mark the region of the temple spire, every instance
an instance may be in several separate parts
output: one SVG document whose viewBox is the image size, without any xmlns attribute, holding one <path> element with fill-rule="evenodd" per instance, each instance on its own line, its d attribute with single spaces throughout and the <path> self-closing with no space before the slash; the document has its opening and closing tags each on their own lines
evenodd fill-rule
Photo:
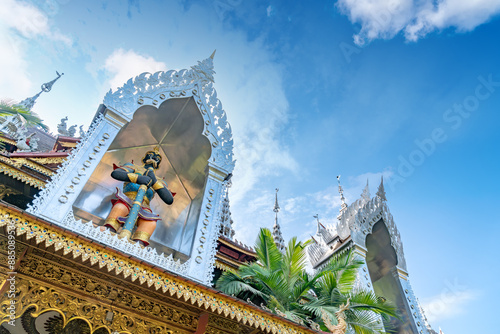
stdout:
<svg viewBox="0 0 500 334">
<path fill-rule="evenodd" d="M 210 57 L 213 61 L 216 52 L 216 48 L 211 55 Z"/>
<path fill-rule="evenodd" d="M 386 195 L 383 183 L 383 175 L 381 178 L 381 182 L 378 188 L 376 195 L 378 197 L 382 200 L 385 201 L 387 201 Z"/>
<path fill-rule="evenodd" d="M 364 188 L 362 193 L 361 196 L 364 200 L 369 201 L 370 199 L 370 198 L 369 183 L 368 178 L 367 181 L 365 188 Z"/>
<path fill-rule="evenodd" d="M 37 99 L 41 94 L 43 92 L 50 92 L 54 84 L 64 73 L 60 74 L 60 73 L 56 71 L 57 76 L 58 77 L 53 80 L 47 83 L 42 84 L 41 89 L 41 91 L 34 96 L 30 98 L 27 98 L 19 103 L 17 105 L 29 111 L 32 109 Z"/>
<path fill-rule="evenodd" d="M 232 240 L 235 234 L 235 232 L 232 225 L 233 225 L 233 220 L 231 216 L 230 206 L 228 194 L 230 183 L 226 189 L 225 197 L 222 204 L 221 223 L 221 233 L 223 236 L 228 238 Z"/>
<path fill-rule="evenodd" d="M 341 200 L 341 204 L 340 211 L 338 217 L 338 219 L 340 219 L 342 215 L 347 208 L 347 203 L 346 205 L 345 198 L 343 193 L 343 189 L 340 182 L 340 175 L 337 176 L 338 184 L 338 189 L 340 196 Z"/>
<path fill-rule="evenodd" d="M 275 204 L 273 210 L 275 213 L 275 222 L 273 228 L 272 235 L 275 243 L 277 247 L 281 252 L 285 252 L 285 245 L 284 241 L 278 221 L 278 213 L 280 210 L 279 204 L 278 203 L 278 199 L 277 195 L 279 190 L 280 189 L 276 188 L 275 200 Z"/>
</svg>

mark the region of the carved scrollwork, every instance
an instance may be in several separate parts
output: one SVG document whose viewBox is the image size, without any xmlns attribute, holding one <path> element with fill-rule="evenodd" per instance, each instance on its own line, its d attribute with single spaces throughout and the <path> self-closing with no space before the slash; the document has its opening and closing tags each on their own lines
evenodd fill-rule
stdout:
<svg viewBox="0 0 500 334">
<path fill-rule="evenodd" d="M 41 279 L 49 281 L 53 284 L 63 285 L 70 289 L 89 295 L 97 299 L 106 300 L 108 303 L 126 308 L 132 307 L 134 311 L 159 318 L 164 321 L 168 321 L 187 328 L 196 329 L 197 323 L 197 319 L 194 315 L 174 309 L 165 304 L 158 303 L 119 287 L 115 287 L 93 277 L 58 266 L 36 256 L 29 256 L 23 261 L 19 272 Z"/>
<path fill-rule="evenodd" d="M 19 279 L 16 285 L 16 318 L 20 317 L 29 307 L 34 309 L 30 316 L 36 317 L 49 310 L 54 311 L 58 311 L 63 319 L 63 327 L 67 325 L 71 320 L 76 318 L 85 319 L 89 325 L 91 333 L 96 328 L 104 327 L 120 333 L 138 334 L 155 333 L 176 333 L 183 334 L 188 332 L 170 329 L 165 324 L 133 316 L 129 313 L 125 313 L 119 310 L 98 304 L 83 298 L 77 297 L 62 291 L 49 287 L 43 286 L 36 282 L 23 279 Z M 8 308 L 12 301 L 4 298 L 0 303 L 0 323 L 4 322 L 10 319 Z M 113 312 L 113 318 L 112 322 L 106 320 L 106 315 L 109 311 Z"/>
<path fill-rule="evenodd" d="M 8 209 L 0 209 L 0 229 L 11 222 L 15 223 L 17 236 L 27 240 L 41 248 L 50 248 L 50 253 L 59 252 L 71 259 L 71 262 L 82 262 L 88 267 L 93 266 L 108 275 L 115 276 L 117 280 L 131 279 L 132 284 L 142 285 L 159 294 L 163 293 L 170 298 L 178 300 L 189 305 L 215 313 L 239 323 L 243 326 L 247 326 L 274 334 L 296 334 L 307 333 L 303 329 L 286 320 L 271 316 L 265 312 L 257 310 L 229 297 L 213 291 L 203 286 L 147 266 L 136 261 L 108 251 L 96 243 L 92 243 L 57 230 L 40 220 L 36 220 L 31 217 L 14 213 Z M 120 306 L 123 310 L 135 307 L 146 309 L 150 318 L 157 312 L 160 320 L 163 310 L 161 305 L 148 304 L 151 300 L 146 297 L 141 299 L 137 297 L 125 298 L 128 290 L 122 292 L 118 286 L 113 287 L 107 282 L 103 282 L 96 278 L 91 279 L 80 271 L 68 274 L 67 270 L 49 261 L 39 258 L 39 264 L 34 263 L 27 265 L 22 261 L 18 272 L 49 283 L 55 286 L 71 287 L 71 291 L 78 291 L 82 295 L 111 304 L 126 303 L 128 307 Z M 0 317 L 4 317 L 8 300 L 3 300 L 4 296 L 0 296 Z M 40 294 L 42 290 L 34 290 L 35 297 L 29 299 L 35 301 L 35 305 L 41 299 Z M 18 296 L 26 296 L 29 290 L 21 291 L 23 285 L 17 284 Z M 22 314 L 20 306 L 16 311 L 18 316 Z M 30 254 L 26 259 L 36 257 Z M 167 317 L 176 318 L 173 313 Z M 64 302 L 65 292 L 60 302 Z M 193 321 L 191 317 L 191 326 L 195 326 Z M 46 301 L 39 305 L 48 305 Z M 0 278 L 5 277 L 0 271 Z M 217 201 L 221 202 L 222 194 Z M 219 232 L 218 225 L 214 225 Z M 28 306 L 26 300 L 23 305 Z M 220 204 L 214 204 L 215 208 Z"/>
<path fill-rule="evenodd" d="M 212 154 L 209 161 L 228 172 L 232 172 L 234 168 L 233 151 L 233 143 L 230 125 L 227 121 L 227 117 L 213 85 L 214 80 L 213 59 L 207 58 L 188 70 L 170 71 L 160 71 L 153 74 L 146 72 L 128 80 L 125 84 L 114 92 L 111 90 L 105 95 L 103 103 L 109 108 L 121 114 L 130 120 L 135 112 L 141 105 L 149 105 L 158 107 L 159 102 L 168 98 L 192 96 L 195 100 L 207 127 L 203 133 L 210 141 L 212 148 Z"/>
<path fill-rule="evenodd" d="M 239 324 L 220 317 L 209 317 L 209 320 L 208 325 L 211 327 L 216 327 L 222 329 L 224 329 L 225 332 L 240 333 L 242 332 L 242 328 Z"/>
</svg>

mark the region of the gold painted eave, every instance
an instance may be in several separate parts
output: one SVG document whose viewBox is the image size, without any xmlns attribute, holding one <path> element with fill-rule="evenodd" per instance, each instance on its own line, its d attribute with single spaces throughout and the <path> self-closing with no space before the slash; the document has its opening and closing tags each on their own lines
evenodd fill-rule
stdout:
<svg viewBox="0 0 500 334">
<path fill-rule="evenodd" d="M 187 279 L 157 269 L 128 257 L 123 254 L 102 246 L 87 239 L 44 221 L 4 205 L 0 203 L 0 228 L 5 231 L 8 224 L 15 226 L 17 236 L 26 238 L 28 242 L 40 248 L 54 247 L 55 251 L 62 251 L 64 255 L 70 255 L 73 260 L 96 266 L 122 279 L 128 279 L 132 281 L 164 293 L 213 313 L 218 314 L 263 331 L 270 333 L 282 334 L 317 333 L 315 331 L 287 320 L 237 299 L 226 295 L 214 289 L 194 283 Z"/>
<path fill-rule="evenodd" d="M 41 189 L 45 187 L 45 182 L 39 179 L 34 177 L 27 174 L 21 170 L 13 166 L 7 164 L 3 162 L 0 162 L 0 173 L 3 173 L 32 186 L 38 189 Z"/>
</svg>

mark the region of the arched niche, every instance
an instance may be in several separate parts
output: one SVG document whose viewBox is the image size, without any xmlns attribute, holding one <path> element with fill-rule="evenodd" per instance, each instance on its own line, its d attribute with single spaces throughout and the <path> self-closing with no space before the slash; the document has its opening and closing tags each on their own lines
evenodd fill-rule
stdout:
<svg viewBox="0 0 500 334">
<path fill-rule="evenodd" d="M 130 79 L 121 88 L 107 93 L 88 131 L 53 177 L 28 208 L 30 213 L 82 236 L 159 267 L 207 284 L 211 283 L 219 228 L 222 197 L 234 167 L 232 134 L 231 128 L 213 85 L 213 55 L 187 70 L 145 73 Z M 109 201 L 112 189 L 118 184 L 109 177 L 113 163 L 122 163 L 127 160 L 139 161 L 147 150 L 159 144 L 168 161 L 163 168 L 172 191 L 179 193 L 176 206 L 171 212 L 162 212 L 164 220 L 153 237 L 154 247 L 142 247 L 137 243 L 131 244 L 127 238 L 120 238 L 94 223 L 103 221 L 110 209 Z M 105 182 L 110 182 L 108 191 L 101 191 Z M 167 141 L 162 143 L 161 133 L 166 133 Z M 143 122 L 151 116 L 154 121 Z M 172 167 L 173 174 L 169 174 L 168 167 Z M 163 210 L 157 202 L 157 210 Z"/>
<path fill-rule="evenodd" d="M 137 109 L 132 120 L 122 127 L 110 145 L 73 205 L 74 218 L 95 222 L 102 226 L 111 208 L 111 201 L 117 187 L 121 189 L 123 183 L 110 177 L 114 164 L 119 166 L 131 161 L 138 166 L 142 166 L 141 160 L 147 150 L 151 150 L 158 146 L 163 159 L 156 174 L 165 179 L 170 190 L 176 194 L 172 205 L 166 205 L 156 195 L 150 205 L 152 210 L 162 218 L 151 238 L 151 246 L 166 254 L 173 254 L 178 258 L 184 259 L 191 254 L 194 233 L 199 217 L 201 204 L 207 177 L 207 164 L 211 154 L 211 146 L 209 140 L 203 135 L 204 121 L 193 97 L 167 99 L 157 108 L 153 106 L 143 106 Z"/>
<path fill-rule="evenodd" d="M 367 252 L 366 257 L 366 261 L 374 290 L 377 295 L 385 298 L 396 306 L 400 313 L 401 319 L 391 318 L 389 323 L 383 323 L 387 329 L 392 328 L 396 334 L 414 334 L 418 333 L 410 315 L 410 310 L 404 294 L 403 289 L 397 275 L 398 258 L 396 252 L 391 244 L 391 236 L 382 218 L 373 227 L 372 233 L 366 237 L 366 246 Z"/>
</svg>

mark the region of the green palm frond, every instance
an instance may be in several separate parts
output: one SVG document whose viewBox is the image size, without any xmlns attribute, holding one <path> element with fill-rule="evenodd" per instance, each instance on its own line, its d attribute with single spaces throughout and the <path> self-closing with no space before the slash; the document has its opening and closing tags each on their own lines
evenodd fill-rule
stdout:
<svg viewBox="0 0 500 334">
<path fill-rule="evenodd" d="M 391 316 L 391 317 L 400 318 L 396 307 L 390 303 L 376 296 L 372 291 L 366 290 L 360 291 L 353 291 L 346 295 L 345 297 L 350 299 L 350 309 L 355 310 L 369 311 L 373 312 L 377 314 Z"/>
<path fill-rule="evenodd" d="M 269 229 L 261 229 L 256 243 L 255 250 L 257 254 L 258 261 L 265 267 L 270 270 L 274 270 L 278 269 L 282 260 L 282 253 L 278 249 L 275 244 L 271 233 Z"/>
<path fill-rule="evenodd" d="M 8 101 L 2 100 L 0 103 L 0 116 L 7 116 L 19 114 L 25 119 L 28 125 L 35 126 L 39 126 L 48 131 L 48 127 L 43 123 L 43 121 L 37 114 L 18 105 L 16 105 Z"/>
<path fill-rule="evenodd" d="M 356 313 L 346 311 L 346 321 L 349 327 L 353 329 L 355 333 L 360 334 L 380 334 L 385 333 L 384 323 L 378 315 L 371 312 L 365 311 L 356 312 Z"/>
<path fill-rule="evenodd" d="M 232 294 L 242 298 L 249 298 L 258 305 L 262 302 L 274 312 L 284 314 L 288 319 L 301 323 L 309 319 L 319 324 L 325 329 L 322 317 L 323 310 L 329 315 L 334 324 L 337 320 L 335 312 L 339 311 L 342 304 L 346 305 L 349 298 L 349 308 L 344 312 L 348 326 L 358 334 L 374 334 L 381 333 L 384 328 L 384 320 L 397 316 L 396 308 L 375 295 L 374 292 L 353 290 L 358 270 L 363 263 L 351 250 L 335 256 L 324 268 L 310 275 L 306 272 L 307 258 L 305 248 L 308 243 L 298 242 L 295 237 L 290 240 L 284 254 L 280 252 L 274 243 L 271 232 L 267 229 L 261 229 L 256 244 L 257 262 L 241 265 L 237 272 L 224 272 L 215 285 L 225 293 Z"/>
</svg>

